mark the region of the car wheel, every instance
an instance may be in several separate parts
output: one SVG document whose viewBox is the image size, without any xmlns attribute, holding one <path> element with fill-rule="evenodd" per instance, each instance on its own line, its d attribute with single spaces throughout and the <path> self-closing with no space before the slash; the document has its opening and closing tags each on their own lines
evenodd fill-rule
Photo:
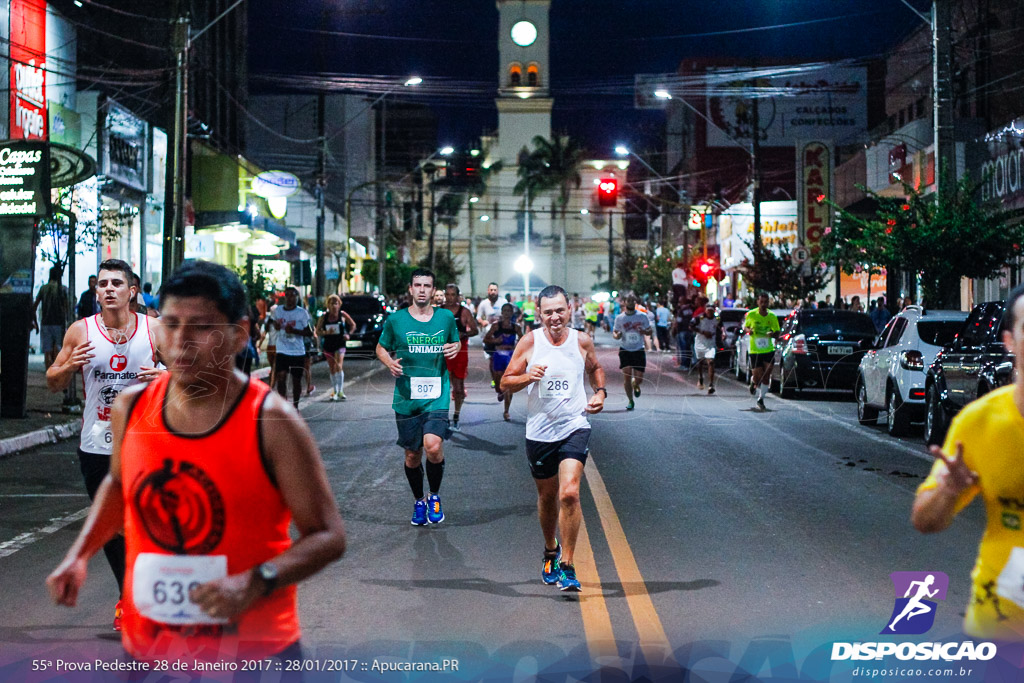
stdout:
<svg viewBox="0 0 1024 683">
<path fill-rule="evenodd" d="M 788 376 L 782 371 L 780 371 L 780 397 L 790 399 L 795 398 L 799 392 L 799 383 L 795 368 Z"/>
<path fill-rule="evenodd" d="M 936 386 L 933 384 L 928 387 L 926 397 L 927 407 L 925 427 L 925 440 L 928 445 L 941 445 L 948 427 L 946 419 L 945 411 L 941 404 Z"/>
<path fill-rule="evenodd" d="M 910 414 L 908 409 L 904 404 L 895 388 L 891 386 L 887 390 L 886 408 L 887 431 L 892 436 L 902 436 L 907 434 L 910 429 Z"/>
<path fill-rule="evenodd" d="M 867 403 L 867 399 L 866 388 L 861 377 L 857 378 L 855 393 L 857 406 L 857 415 L 859 423 L 863 425 L 872 425 L 877 424 L 878 410 Z"/>
</svg>

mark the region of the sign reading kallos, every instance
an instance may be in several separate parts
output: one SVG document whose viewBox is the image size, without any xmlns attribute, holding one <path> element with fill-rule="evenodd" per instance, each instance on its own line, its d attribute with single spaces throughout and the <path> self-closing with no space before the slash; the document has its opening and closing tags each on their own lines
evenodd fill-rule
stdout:
<svg viewBox="0 0 1024 683">
<path fill-rule="evenodd" d="M 45 46 L 46 24 L 46 0 L 10 0 L 10 91 L 10 137 L 24 139 L 46 139 L 48 118 L 45 92 L 46 50 Z"/>
<path fill-rule="evenodd" d="M 812 249 L 818 246 L 830 221 L 830 209 L 826 202 L 831 196 L 831 146 L 823 142 L 810 142 L 797 146 L 800 188 L 798 190 L 800 232 L 803 245 Z"/>
<path fill-rule="evenodd" d="M 49 214 L 50 182 L 50 168 L 48 143 L 43 142 L 16 140 L 0 141 L 0 217 L 13 216 L 37 217 Z"/>
</svg>

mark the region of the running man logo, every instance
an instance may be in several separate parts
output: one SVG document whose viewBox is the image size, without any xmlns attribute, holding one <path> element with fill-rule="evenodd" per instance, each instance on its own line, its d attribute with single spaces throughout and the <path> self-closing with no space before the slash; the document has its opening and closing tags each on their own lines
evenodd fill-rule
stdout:
<svg viewBox="0 0 1024 683">
<path fill-rule="evenodd" d="M 895 588 L 895 604 L 887 626 L 879 633 L 884 634 L 916 635 L 925 633 L 933 626 L 938 600 L 945 600 L 949 581 L 948 576 L 944 573 L 935 571 L 919 572 L 902 571 L 889 574 Z"/>
<path fill-rule="evenodd" d="M 440 331 L 433 334 L 418 332 L 406 332 L 406 341 L 410 353 L 435 354 L 442 352 L 442 347 L 445 342 L 445 331 Z"/>
</svg>

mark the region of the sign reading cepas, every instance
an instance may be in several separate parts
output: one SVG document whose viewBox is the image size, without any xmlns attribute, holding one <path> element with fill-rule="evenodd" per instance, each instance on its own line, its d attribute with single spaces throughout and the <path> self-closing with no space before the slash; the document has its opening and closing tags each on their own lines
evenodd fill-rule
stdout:
<svg viewBox="0 0 1024 683">
<path fill-rule="evenodd" d="M 41 216 L 49 213 L 49 161 L 45 142 L 19 141 L 7 141 L 0 144 L 0 216 Z"/>
</svg>

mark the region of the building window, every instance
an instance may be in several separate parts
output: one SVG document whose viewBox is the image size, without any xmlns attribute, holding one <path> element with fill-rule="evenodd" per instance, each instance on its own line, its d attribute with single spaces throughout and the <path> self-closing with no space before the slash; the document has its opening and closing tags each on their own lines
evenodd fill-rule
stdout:
<svg viewBox="0 0 1024 683">
<path fill-rule="evenodd" d="M 522 69 L 521 64 L 515 63 L 510 66 L 509 73 L 509 87 L 520 87 L 522 84 Z"/>
<path fill-rule="evenodd" d="M 539 87 L 539 66 L 535 63 L 528 64 L 527 73 L 527 85 L 530 87 Z"/>
</svg>

